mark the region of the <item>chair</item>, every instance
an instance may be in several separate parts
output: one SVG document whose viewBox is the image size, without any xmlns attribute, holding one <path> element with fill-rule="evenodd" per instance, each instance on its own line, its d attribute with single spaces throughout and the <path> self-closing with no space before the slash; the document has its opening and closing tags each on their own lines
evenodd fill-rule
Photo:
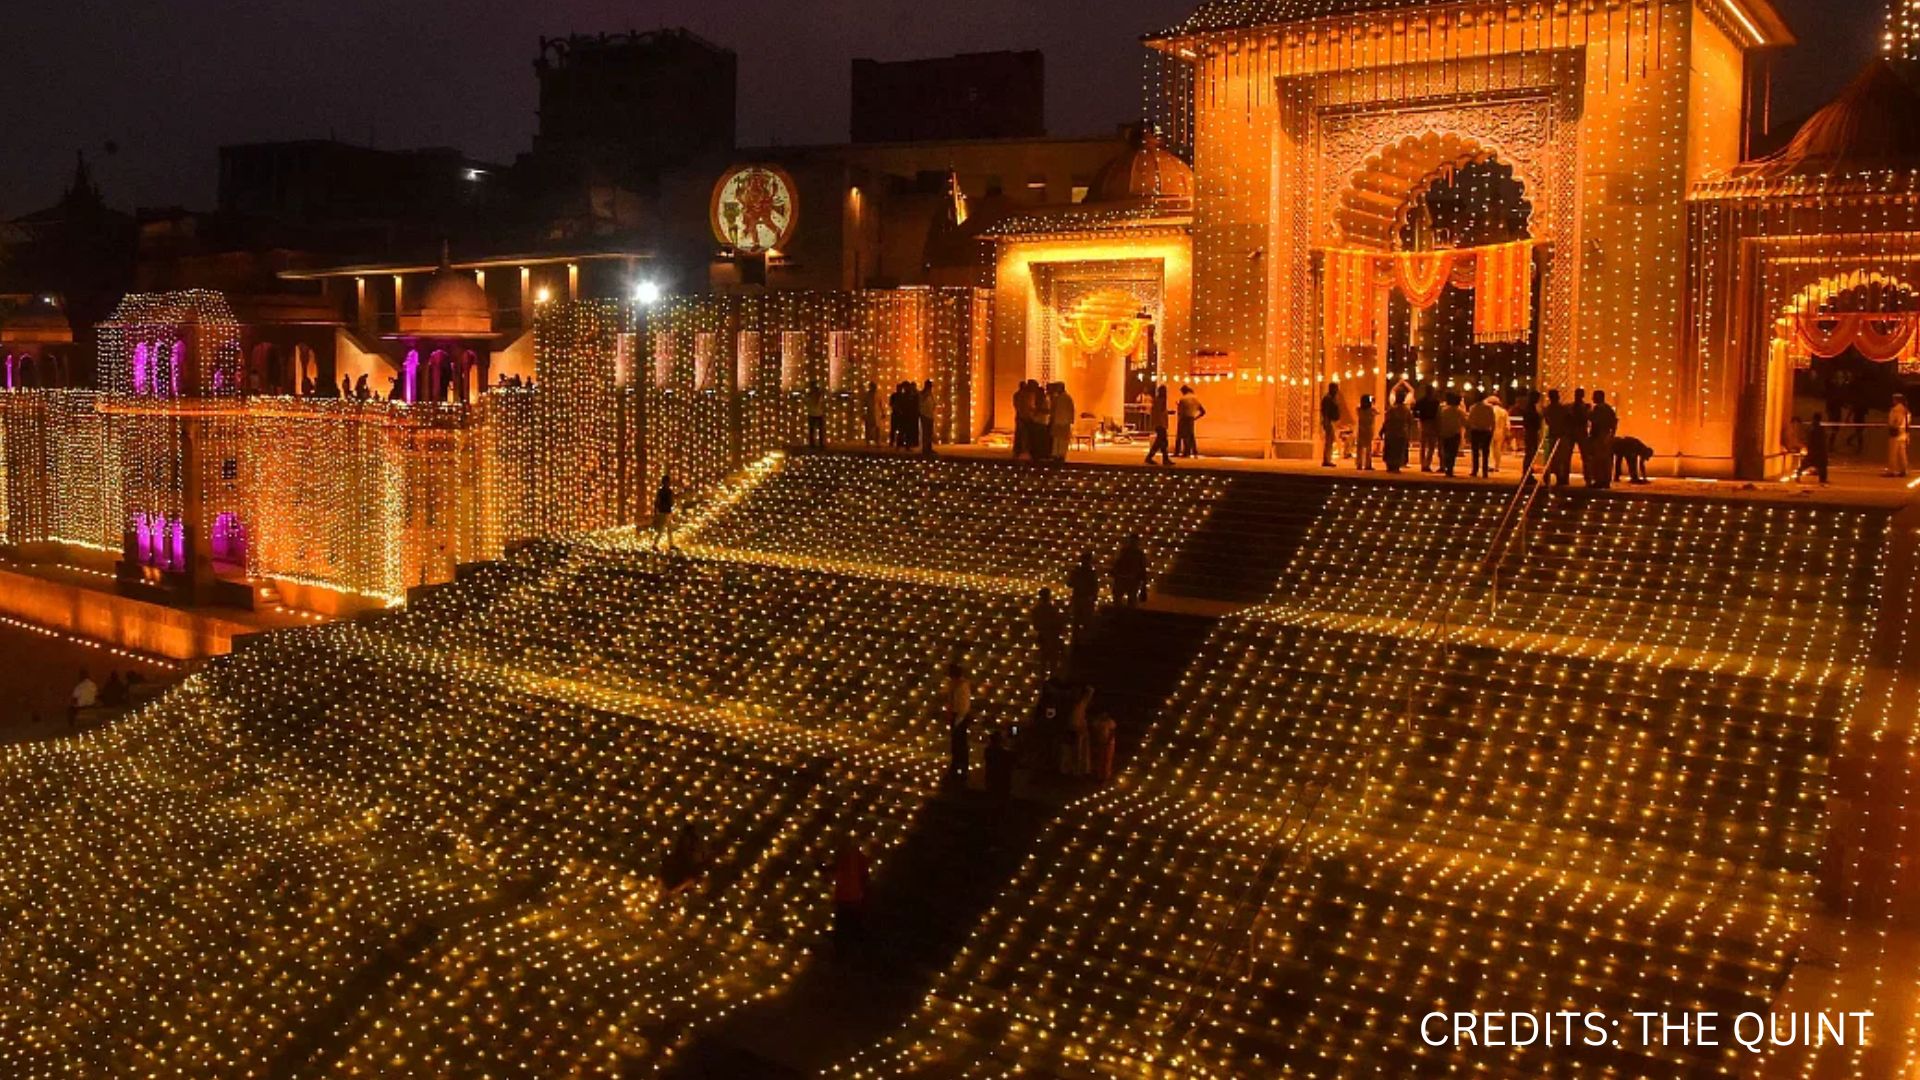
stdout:
<svg viewBox="0 0 1920 1080">
<path fill-rule="evenodd" d="M 1070 440 L 1070 447 L 1080 446 L 1083 442 L 1087 449 L 1093 449 L 1095 445 L 1095 438 L 1100 426 L 1100 422 L 1098 418 L 1090 416 L 1082 416 L 1075 421 Z"/>
</svg>

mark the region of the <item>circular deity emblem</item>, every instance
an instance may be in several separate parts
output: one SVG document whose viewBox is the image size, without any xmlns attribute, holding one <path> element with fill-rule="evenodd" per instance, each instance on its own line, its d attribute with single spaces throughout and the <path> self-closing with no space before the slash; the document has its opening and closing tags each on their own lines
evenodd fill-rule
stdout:
<svg viewBox="0 0 1920 1080">
<path fill-rule="evenodd" d="M 716 183 L 711 202 L 711 223 L 716 239 L 742 255 L 763 255 L 784 245 L 791 236 L 797 216 L 797 201 L 792 176 L 776 166 L 762 165 L 743 165 L 732 168 Z"/>
</svg>

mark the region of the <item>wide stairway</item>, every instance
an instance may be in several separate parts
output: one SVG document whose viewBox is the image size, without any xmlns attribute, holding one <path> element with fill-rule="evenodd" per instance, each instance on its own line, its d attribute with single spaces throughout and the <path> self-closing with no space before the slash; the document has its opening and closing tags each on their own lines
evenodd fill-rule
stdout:
<svg viewBox="0 0 1920 1080">
<path fill-rule="evenodd" d="M 1038 845 L 915 1018 L 892 1041 L 844 1061 L 844 1075 L 1405 1076 L 1469 1070 L 1492 1075 L 1687 1075 L 1739 1068 L 1739 1049 L 1646 1047 L 1630 1032 L 1608 1046 L 1489 1051 L 1426 1046 L 1417 1022 L 1434 1010 L 1765 1011 L 1792 967 L 1812 901 L 1824 825 L 1827 761 L 1855 695 L 1886 517 L 1870 511 L 1554 493 L 1542 499 L 1529 548 L 1494 602 L 1478 567 L 1503 506 L 1498 492 L 1337 483 L 1269 604 L 1222 620 L 1153 729 L 1124 788 L 1071 806 Z"/>
<path fill-rule="evenodd" d="M 1502 498 L 1488 488 L 800 454 L 766 461 L 691 515 L 683 554 L 654 554 L 629 532 L 531 545 L 386 615 L 259 637 L 122 724 L 74 740 L 0 750 L 0 912 L 16 929 L 0 947 L 0 1073 L 9 1076 L 627 1076 L 673 1066 L 708 1075 L 773 1075 L 837 1061 L 852 1073 L 1099 1075 L 1409 1075 L 1510 1062 L 1425 1048 L 1408 1018 L 1432 1008 L 1744 1008 L 1766 1003 L 1793 963 L 1821 840 L 1825 758 L 1855 690 L 1856 627 L 1870 621 L 1883 520 L 1866 512 L 1638 498 L 1547 498 L 1494 603 L 1476 569 Z M 973 671 L 987 720 L 1024 716 L 1039 678 L 1026 612 L 1085 549 L 1103 566 L 1128 531 L 1145 538 L 1159 591 L 1255 604 L 1220 620 L 1154 611 L 1105 614 L 1074 666 L 1109 690 L 1131 753 L 1114 786 L 1041 789 L 1011 805 L 942 787 L 941 673 L 956 659 Z M 873 942 L 841 952 L 829 939 L 831 866 L 849 841 L 875 854 Z M 1509 1059 L 1516 1077 L 1611 1065 L 1620 1075 L 1720 1068 L 1726 1058 L 1625 1047 Z M 704 848 L 692 887 L 669 893 L 662 866 L 689 826 Z"/>
</svg>

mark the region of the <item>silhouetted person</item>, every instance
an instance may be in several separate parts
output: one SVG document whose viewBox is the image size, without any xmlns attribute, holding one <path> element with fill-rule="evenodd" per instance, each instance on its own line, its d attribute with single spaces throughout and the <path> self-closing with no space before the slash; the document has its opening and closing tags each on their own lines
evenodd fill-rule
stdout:
<svg viewBox="0 0 1920 1080">
<path fill-rule="evenodd" d="M 1356 418 L 1355 441 L 1355 455 L 1356 469 L 1362 471 L 1372 471 L 1374 467 L 1373 462 L 1373 446 L 1377 423 L 1377 415 L 1372 395 L 1362 395 Z"/>
<path fill-rule="evenodd" d="M 1470 476 L 1485 477 L 1491 474 L 1492 448 L 1497 418 L 1490 394 L 1478 400 L 1467 413 L 1466 424 L 1470 454 Z"/>
<path fill-rule="evenodd" d="M 877 383 L 870 381 L 861 392 L 861 413 L 863 429 L 863 441 L 871 447 L 880 443 L 877 387 Z"/>
<path fill-rule="evenodd" d="M 1570 484 L 1571 465 L 1574 437 L 1574 420 L 1569 408 L 1561 403 L 1558 389 L 1548 391 L 1547 405 L 1542 412 L 1547 437 L 1550 442 L 1549 458 L 1546 467 L 1548 478 L 1563 488 Z"/>
<path fill-rule="evenodd" d="M 1536 463 L 1535 458 L 1541 444 L 1544 421 L 1542 396 L 1538 390 L 1531 390 L 1522 408 L 1522 420 L 1524 444 L 1524 470 L 1530 472 Z"/>
<path fill-rule="evenodd" d="M 1433 472 L 1440 449 L 1439 421 L 1441 404 L 1436 387 L 1430 383 L 1424 387 L 1421 395 L 1413 406 L 1414 416 L 1418 424 L 1423 472 Z"/>
<path fill-rule="evenodd" d="M 1647 476 L 1647 465 L 1653 455 L 1653 450 L 1641 440 L 1632 436 L 1616 437 L 1613 448 L 1613 479 L 1617 481 L 1623 468 L 1628 472 L 1632 484 L 1646 484 L 1650 482 Z"/>
<path fill-rule="evenodd" d="M 1800 475 L 1810 472 L 1814 473 L 1822 485 L 1827 485 L 1830 459 L 1830 433 L 1820 414 L 1816 411 L 1808 428 L 1806 451 L 1799 470 Z"/>
<path fill-rule="evenodd" d="M 932 379 L 927 379 L 919 390 L 916 401 L 920 449 L 923 456 L 934 456 L 936 417 L 936 404 Z"/>
<path fill-rule="evenodd" d="M 121 675 L 117 670 L 110 673 L 100 692 L 99 700 L 102 705 L 114 708 L 125 707 L 129 701 L 129 689 Z"/>
<path fill-rule="evenodd" d="M 1911 414 L 1904 395 L 1896 392 L 1893 396 L 1887 419 L 1888 429 L 1888 466 L 1885 474 L 1895 477 L 1907 477 L 1909 470 L 1909 447 L 1911 423 Z"/>
<path fill-rule="evenodd" d="M 1404 387 L 1396 390 L 1393 401 L 1387 411 L 1382 430 L 1383 447 L 1387 470 L 1392 473 L 1398 473 L 1405 468 L 1409 460 L 1409 454 L 1415 419 L 1412 409 L 1408 402 L 1409 392 Z"/>
<path fill-rule="evenodd" d="M 1154 388 L 1150 406 L 1149 422 L 1154 437 L 1146 457 L 1146 463 L 1152 464 L 1157 453 L 1165 466 L 1171 466 L 1171 457 L 1169 451 L 1169 414 L 1168 387 L 1163 384 Z"/>
<path fill-rule="evenodd" d="M 1320 419 L 1323 441 L 1323 467 L 1330 468 L 1334 467 L 1333 455 L 1335 448 L 1338 426 L 1341 419 L 1342 403 L 1337 382 L 1330 382 L 1320 402 Z"/>
<path fill-rule="evenodd" d="M 1436 427 L 1439 440 L 1442 469 L 1445 476 L 1454 477 L 1467 417 L 1461 406 L 1461 398 L 1459 392 L 1449 391 L 1439 412 Z"/>
<path fill-rule="evenodd" d="M 1569 407 L 1571 447 L 1579 451 L 1581 458 L 1581 471 L 1584 479 L 1591 479 L 1591 466 L 1587 444 L 1590 431 L 1591 407 L 1586 400 L 1586 391 L 1582 388 L 1575 388 L 1572 402 Z"/>
<path fill-rule="evenodd" d="M 654 499 L 652 528 L 654 550 L 660 550 L 663 541 L 668 551 L 674 550 L 673 527 L 674 494 L 668 474 L 663 474 Z"/>
<path fill-rule="evenodd" d="M 1010 734 L 1004 726 L 995 726 L 984 753 L 984 764 L 987 790 L 997 797 L 1004 799 L 1010 797 L 1012 793 L 1015 755 Z"/>
<path fill-rule="evenodd" d="M 1618 414 L 1608 402 L 1604 390 L 1595 390 L 1593 397 L 1593 405 L 1590 413 L 1586 455 L 1588 486 L 1605 489 L 1610 486 L 1613 474 L 1614 443 L 1618 428 Z"/>
</svg>

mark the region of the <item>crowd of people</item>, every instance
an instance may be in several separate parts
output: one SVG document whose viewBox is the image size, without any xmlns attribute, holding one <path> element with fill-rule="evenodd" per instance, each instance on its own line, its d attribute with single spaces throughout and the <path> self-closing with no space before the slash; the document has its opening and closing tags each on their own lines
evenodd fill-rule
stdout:
<svg viewBox="0 0 1920 1080">
<path fill-rule="evenodd" d="M 863 441 L 870 446 L 880 446 L 883 412 L 887 430 L 885 445 L 893 449 L 917 451 L 924 456 L 934 456 L 937 404 L 932 379 L 927 379 L 917 386 L 912 381 L 902 381 L 895 386 L 883 405 L 879 397 L 877 382 L 870 382 L 860 391 L 859 406 Z M 811 384 L 808 395 L 809 445 L 817 449 L 825 446 L 825 397 L 816 384 Z"/>
<path fill-rule="evenodd" d="M 1111 713 L 1096 707 L 1097 689 L 1074 671 L 1075 650 L 1086 650 L 1099 609 L 1103 582 L 1107 584 L 1112 605 L 1131 608 L 1147 601 L 1150 568 L 1140 536 L 1128 535 L 1102 572 L 1091 551 L 1083 551 L 1066 576 L 1068 599 L 1063 608 L 1050 587 L 1039 589 L 1029 614 L 1036 656 L 1043 679 L 1032 707 L 1025 718 L 1008 718 L 986 726 L 984 733 L 974 707 L 977 689 L 966 666 L 958 661 L 948 665 L 944 712 L 949 740 L 949 781 L 961 787 L 969 783 L 976 743 L 982 746 L 986 790 L 1003 796 L 1011 794 L 1016 766 L 1023 759 L 1034 772 L 1058 779 L 1110 782 L 1116 762 L 1118 725 Z"/>
<path fill-rule="evenodd" d="M 1783 439 L 1784 449 L 1793 460 L 1792 476 L 1796 481 L 1812 473 L 1821 485 L 1828 485 L 1832 456 L 1841 438 L 1841 424 L 1846 423 L 1846 437 L 1855 453 L 1864 452 L 1867 410 L 1858 407 L 1852 414 L 1844 414 L 1834 407 L 1826 415 L 1817 409 L 1804 426 L 1798 415 L 1791 417 Z M 1910 470 L 1908 453 L 1911 433 L 1912 415 L 1903 393 L 1894 393 L 1886 417 L 1887 458 L 1883 475 L 1890 478 L 1906 478 Z M 1841 414 L 1854 416 L 1852 421 L 1839 421 Z"/>
<path fill-rule="evenodd" d="M 1563 401 L 1559 390 L 1531 391 L 1512 405 L 1500 390 L 1475 393 L 1428 384 L 1417 394 L 1404 379 L 1390 391 L 1390 403 L 1382 413 L 1371 394 L 1361 394 L 1357 408 L 1350 413 L 1338 383 L 1329 383 L 1319 405 L 1324 467 L 1334 468 L 1336 448 L 1348 443 L 1356 469 L 1372 472 L 1377 459 L 1389 473 L 1409 469 L 1417 442 L 1421 472 L 1456 477 L 1462 449 L 1467 451 L 1470 477 L 1485 478 L 1502 472 L 1508 453 L 1519 453 L 1524 475 L 1545 443 L 1550 449 L 1545 464 L 1548 483 L 1570 485 L 1574 456 L 1579 456 L 1582 478 L 1587 487 L 1607 488 L 1626 470 L 1632 483 L 1647 484 L 1646 465 L 1653 452 L 1642 440 L 1620 434 L 1619 416 L 1604 391 L 1574 390 L 1571 401 Z"/>
</svg>

